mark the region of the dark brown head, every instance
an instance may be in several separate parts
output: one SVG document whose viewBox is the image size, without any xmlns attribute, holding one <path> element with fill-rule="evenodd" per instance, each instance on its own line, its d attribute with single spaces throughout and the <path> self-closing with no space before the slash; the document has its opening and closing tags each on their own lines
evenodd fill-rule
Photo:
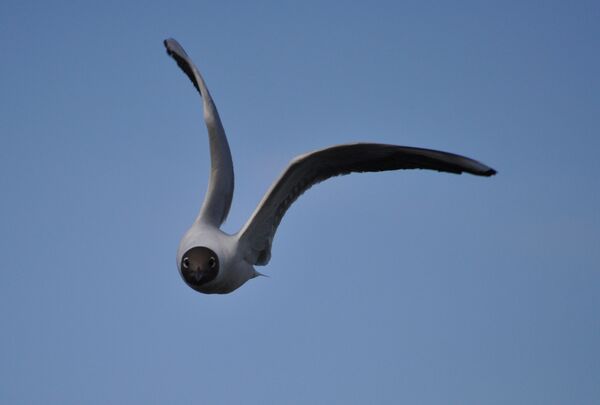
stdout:
<svg viewBox="0 0 600 405">
<path fill-rule="evenodd" d="M 219 259 L 215 252 L 206 247 L 195 247 L 188 250 L 183 256 L 180 265 L 180 271 L 186 283 L 191 287 L 195 289 L 200 288 L 217 277 L 219 270 Z"/>
</svg>

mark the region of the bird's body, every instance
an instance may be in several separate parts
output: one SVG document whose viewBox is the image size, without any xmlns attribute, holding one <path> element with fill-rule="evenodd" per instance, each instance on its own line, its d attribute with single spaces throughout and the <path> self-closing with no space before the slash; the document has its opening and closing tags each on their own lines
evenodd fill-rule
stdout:
<svg viewBox="0 0 600 405">
<path fill-rule="evenodd" d="M 338 145 L 298 156 L 288 166 L 267 192 L 246 224 L 234 235 L 227 234 L 219 229 L 227 216 L 233 196 L 234 184 L 233 164 L 227 139 L 215 105 L 202 77 L 181 46 L 173 38 L 164 41 L 167 52 L 177 63 L 200 93 L 203 99 L 204 119 L 208 129 L 211 159 L 211 172 L 207 193 L 198 217 L 182 238 L 177 254 L 177 263 L 181 276 L 190 287 L 202 293 L 229 293 L 260 274 L 254 269 L 254 265 L 266 265 L 270 259 L 272 242 L 278 226 L 285 212 L 298 197 L 312 186 L 331 177 L 357 172 L 372 172 L 405 169 L 427 169 L 459 174 L 465 172 L 480 176 L 492 176 L 496 171 L 481 163 L 466 157 L 445 152 L 419 148 L 371 143 L 361 143 Z"/>
</svg>

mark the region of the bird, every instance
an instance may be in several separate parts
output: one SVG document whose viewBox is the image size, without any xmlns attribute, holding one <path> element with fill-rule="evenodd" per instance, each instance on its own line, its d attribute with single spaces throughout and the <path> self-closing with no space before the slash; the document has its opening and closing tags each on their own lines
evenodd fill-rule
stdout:
<svg viewBox="0 0 600 405">
<path fill-rule="evenodd" d="M 466 173 L 487 177 L 495 175 L 495 170 L 477 161 L 457 154 L 422 148 L 373 143 L 353 143 L 336 145 L 297 156 L 293 159 L 266 193 L 244 226 L 236 234 L 227 234 L 220 229 L 229 212 L 234 192 L 234 174 L 232 156 L 224 129 L 215 104 L 200 72 L 182 47 L 175 39 L 170 38 L 163 41 L 167 53 L 188 77 L 201 97 L 203 105 L 203 116 L 208 132 L 211 165 L 208 186 L 202 206 L 194 222 L 181 238 L 176 257 L 177 268 L 184 282 L 195 291 L 206 294 L 225 294 L 233 292 L 249 280 L 262 275 L 255 267 L 269 264 L 274 236 L 284 215 L 296 199 L 314 185 L 330 178 L 351 173 L 374 172 L 407 169 L 426 169 L 457 174 Z"/>
</svg>

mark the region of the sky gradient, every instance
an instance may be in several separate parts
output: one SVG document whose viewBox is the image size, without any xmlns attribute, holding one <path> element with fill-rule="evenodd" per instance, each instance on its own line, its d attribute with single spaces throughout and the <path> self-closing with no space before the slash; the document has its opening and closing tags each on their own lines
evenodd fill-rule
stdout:
<svg viewBox="0 0 600 405">
<path fill-rule="evenodd" d="M 592 1 L 431 2 L 427 1 L 348 4 L 340 2 L 37 2 L 8 0 L 0 2 L 0 193 L 0 265 L 0 403 L 279 404 L 598 404 L 600 400 L 600 208 L 600 75 L 600 4 Z M 198 213 L 206 186 L 209 166 L 208 146 L 199 97 L 190 82 L 163 50 L 162 39 L 176 37 L 201 70 L 216 103 L 228 135 L 236 172 L 236 191 L 225 231 L 237 232 L 268 188 L 294 155 L 339 143 L 366 141 L 425 147 L 463 154 L 486 163 L 500 172 L 492 179 L 417 171 L 354 175 L 332 179 L 311 189 L 290 208 L 276 234 L 270 265 L 258 269 L 271 277 L 252 280 L 229 296 L 204 296 L 186 286 L 176 271 L 175 254 L 179 239 Z"/>
</svg>

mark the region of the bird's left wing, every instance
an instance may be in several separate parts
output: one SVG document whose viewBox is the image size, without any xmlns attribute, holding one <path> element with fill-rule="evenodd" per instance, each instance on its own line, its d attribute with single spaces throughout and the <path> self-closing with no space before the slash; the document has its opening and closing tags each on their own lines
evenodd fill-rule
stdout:
<svg viewBox="0 0 600 405">
<path fill-rule="evenodd" d="M 238 234 L 240 245 L 244 252 L 246 262 L 257 265 L 265 265 L 270 261 L 272 241 L 277 228 L 285 212 L 298 197 L 312 186 L 331 177 L 357 172 L 373 172 L 404 169 L 426 169 L 459 174 L 465 172 L 480 176 L 492 176 L 497 172 L 485 165 L 469 158 L 445 152 L 426 149 L 371 143 L 360 143 L 333 146 L 294 158 L 277 181 L 269 189 L 248 221 Z"/>
</svg>

